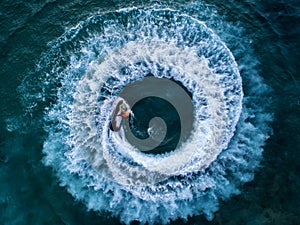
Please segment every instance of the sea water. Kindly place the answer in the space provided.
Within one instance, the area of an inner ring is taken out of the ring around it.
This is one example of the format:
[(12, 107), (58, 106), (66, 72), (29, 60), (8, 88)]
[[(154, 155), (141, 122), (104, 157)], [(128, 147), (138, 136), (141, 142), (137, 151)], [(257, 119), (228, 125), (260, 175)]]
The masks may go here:
[[(105, 2), (60, 2), (51, 1), (39, 3), (1, 2), (1, 75), (2, 79), (1, 148), (1, 220), (6, 224), (103, 224), (140, 222), (149, 224), (182, 223), (193, 224), (197, 223), (252, 224), (272, 224), (279, 221), (283, 224), (295, 224), (299, 221), (296, 197), (286, 197), (291, 193), (295, 193), (298, 182), (296, 170), (299, 169), (297, 148), (299, 133), (297, 126), (299, 107), (299, 83), (297, 75), (297, 42), (295, 36), (299, 34), (297, 8), (293, 3), (230, 2), (226, 3), (198, 1), (194, 2), (151, 2), (147, 3)], [(192, 97), (196, 112), (193, 135), (183, 148), (165, 155), (145, 155), (136, 151), (111, 133), (107, 134), (112, 101), (128, 83), (141, 79), (149, 73), (158, 78), (163, 77), (175, 80), (185, 87)], [(144, 178), (136, 179), (136, 173)], [(102, 92), (104, 87), (110, 92)], [(120, 152), (122, 157), (115, 158)], [(271, 139), (265, 144), (271, 134)]]

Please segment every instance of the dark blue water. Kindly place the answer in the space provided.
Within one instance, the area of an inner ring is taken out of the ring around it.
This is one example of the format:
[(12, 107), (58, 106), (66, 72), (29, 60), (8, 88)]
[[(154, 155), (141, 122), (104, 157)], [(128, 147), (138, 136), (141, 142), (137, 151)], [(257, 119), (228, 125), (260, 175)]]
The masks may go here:
[[(85, 204), (77, 200), (60, 184), (51, 167), (46, 167), (43, 162), (43, 144), (47, 137), (44, 127), (43, 113), (55, 101), (56, 96), (52, 97), (45, 103), (36, 105), (28, 95), (42, 93), (40, 75), (35, 68), (43, 53), (51, 50), (52, 46), (49, 42), (57, 40), (63, 33), (98, 12), (114, 11), (121, 8), (134, 6), (147, 7), (156, 4), (183, 10), (189, 3), (182, 1), (169, 2), (165, 1), (38, 1), (27, 2), (18, 1), (0, 1), (0, 87), (1, 100), (0, 127), (1, 131), (0, 142), (0, 224), (120, 224), (119, 219), (106, 212), (88, 211)], [(300, 224), (300, 197), (299, 193), (300, 183), (299, 173), (300, 169), (300, 85), (299, 64), (300, 6), (297, 1), (236, 1), (230, 0), (225, 3), (210, 1), (193, 2), (194, 5), (208, 3), (207, 7), (214, 9), (216, 13), (214, 23), (207, 17), (208, 24), (225, 43), (230, 42), (229, 47), (242, 49), (235, 57), (239, 59), (243, 53), (249, 54), (249, 49), (239, 46), (239, 38), (250, 40), (251, 54), (257, 63), (256, 68), (262, 80), (256, 80), (258, 88), (263, 83), (269, 86), (267, 112), (273, 114), (273, 121), (270, 125), (274, 131), (264, 146), (263, 158), (253, 180), (241, 187), (241, 194), (233, 196), (230, 200), (222, 201), (212, 221), (208, 221), (203, 215), (190, 216), (187, 221), (180, 220), (172, 221), (171, 224), (245, 224), (249, 225), (260, 224)], [(226, 23), (243, 29), (242, 38), (224, 34), (221, 28), (226, 28)], [(246, 85), (249, 78), (243, 76), (244, 84), (243, 88), (246, 96), (252, 94), (254, 88)], [(197, 7), (189, 9), (190, 16), (203, 17)], [(245, 65), (253, 63), (251, 59), (240, 63)], [(249, 67), (239, 68), (241, 73)], [(232, 43), (236, 39), (236, 46)]]

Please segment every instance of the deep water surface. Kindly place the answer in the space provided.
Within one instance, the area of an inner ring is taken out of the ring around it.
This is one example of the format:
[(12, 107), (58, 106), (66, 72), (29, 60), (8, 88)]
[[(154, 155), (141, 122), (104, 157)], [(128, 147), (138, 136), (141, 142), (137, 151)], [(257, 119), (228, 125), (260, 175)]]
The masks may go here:
[[(0, 91), (1, 97), (0, 130), (0, 224), (120, 224), (119, 220), (109, 213), (88, 211), (83, 203), (74, 199), (59, 182), (51, 167), (46, 167), (43, 162), (43, 144), (47, 137), (44, 127), (43, 115), (45, 108), (53, 103), (37, 104), (28, 100), (33, 93), (41, 93), (39, 75), (33, 72), (42, 54), (51, 48), (50, 42), (55, 40), (68, 30), (97, 12), (113, 11), (121, 8), (134, 6), (147, 7), (156, 4), (171, 8), (184, 9), (185, 5), (195, 5), (194, 10), (188, 11), (195, 16), (202, 14), (196, 6), (201, 3), (194, 1), (190, 3), (158, 1), (77, 1), (0, 1)], [(170, 224), (245, 224), (250, 225), (259, 224), (273, 224), (288, 225), (300, 224), (300, 197), (299, 193), (300, 185), (299, 173), (300, 169), (300, 84), (299, 65), (300, 5), (295, 1), (237, 1), (231, 0), (224, 3), (217, 1), (201, 1), (212, 8), (221, 19), (214, 21), (221, 23), (224, 17), (228, 24), (235, 24), (243, 29), (243, 34), (250, 43), (254, 63), (259, 74), (265, 84), (270, 87), (267, 98), (268, 102), (267, 112), (273, 115), (273, 121), (270, 125), (274, 131), (264, 146), (263, 158), (253, 180), (241, 187), (241, 193), (222, 203), (213, 220), (209, 222), (203, 215), (190, 217), (187, 221), (177, 220)], [(224, 35), (217, 24), (210, 24), (212, 29), (225, 41), (236, 38)], [(23, 87), (26, 80), (30, 80), (30, 93)], [(246, 85), (243, 88), (246, 95), (252, 90)], [(242, 46), (239, 55), (249, 51)], [(246, 60), (245, 65), (253, 63), (251, 58)], [(247, 77), (242, 78), (247, 85)]]

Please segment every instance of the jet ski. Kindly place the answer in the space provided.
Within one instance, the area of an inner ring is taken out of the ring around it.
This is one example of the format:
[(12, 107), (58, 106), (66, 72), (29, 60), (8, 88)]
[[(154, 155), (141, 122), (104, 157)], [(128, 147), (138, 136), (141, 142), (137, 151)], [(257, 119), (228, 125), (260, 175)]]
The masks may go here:
[(115, 132), (116, 132), (120, 131), (123, 119), (129, 117), (131, 113), (131, 110), (129, 105), (126, 101), (126, 100), (120, 97), (119, 96), (114, 105), (114, 110), (112, 116), (112, 118), (110, 124), (110, 129)]

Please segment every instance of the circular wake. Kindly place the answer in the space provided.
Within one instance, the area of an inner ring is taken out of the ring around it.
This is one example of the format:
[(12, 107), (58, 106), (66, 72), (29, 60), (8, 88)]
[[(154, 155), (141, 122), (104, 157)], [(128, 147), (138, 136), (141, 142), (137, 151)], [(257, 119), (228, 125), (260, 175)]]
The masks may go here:
[(44, 144), (45, 164), (54, 168), (61, 182), (75, 198), (84, 202), (88, 208), (97, 211), (108, 211), (127, 224), (135, 220), (144, 223), (165, 223), (178, 218), (187, 219), (188, 216), (203, 214), (209, 219), (213, 219), (213, 213), (218, 209), (219, 201), (239, 192), (237, 187), (242, 183), (251, 180), (261, 157), (261, 147), (267, 136), (263, 132), (266, 120), (263, 112), (256, 112), (256, 107), (246, 95), (243, 101), (242, 82), (238, 67), (232, 53), (221, 40), (205, 23), (178, 11), (167, 9), (152, 8), (142, 9), (131, 8), (92, 16), (68, 31), (58, 40), (50, 44), (51, 48), (40, 63), (38, 70), (43, 72), (45, 76), (41, 78), (42, 102), (52, 102), (46, 106), (46, 129), (48, 136)]

